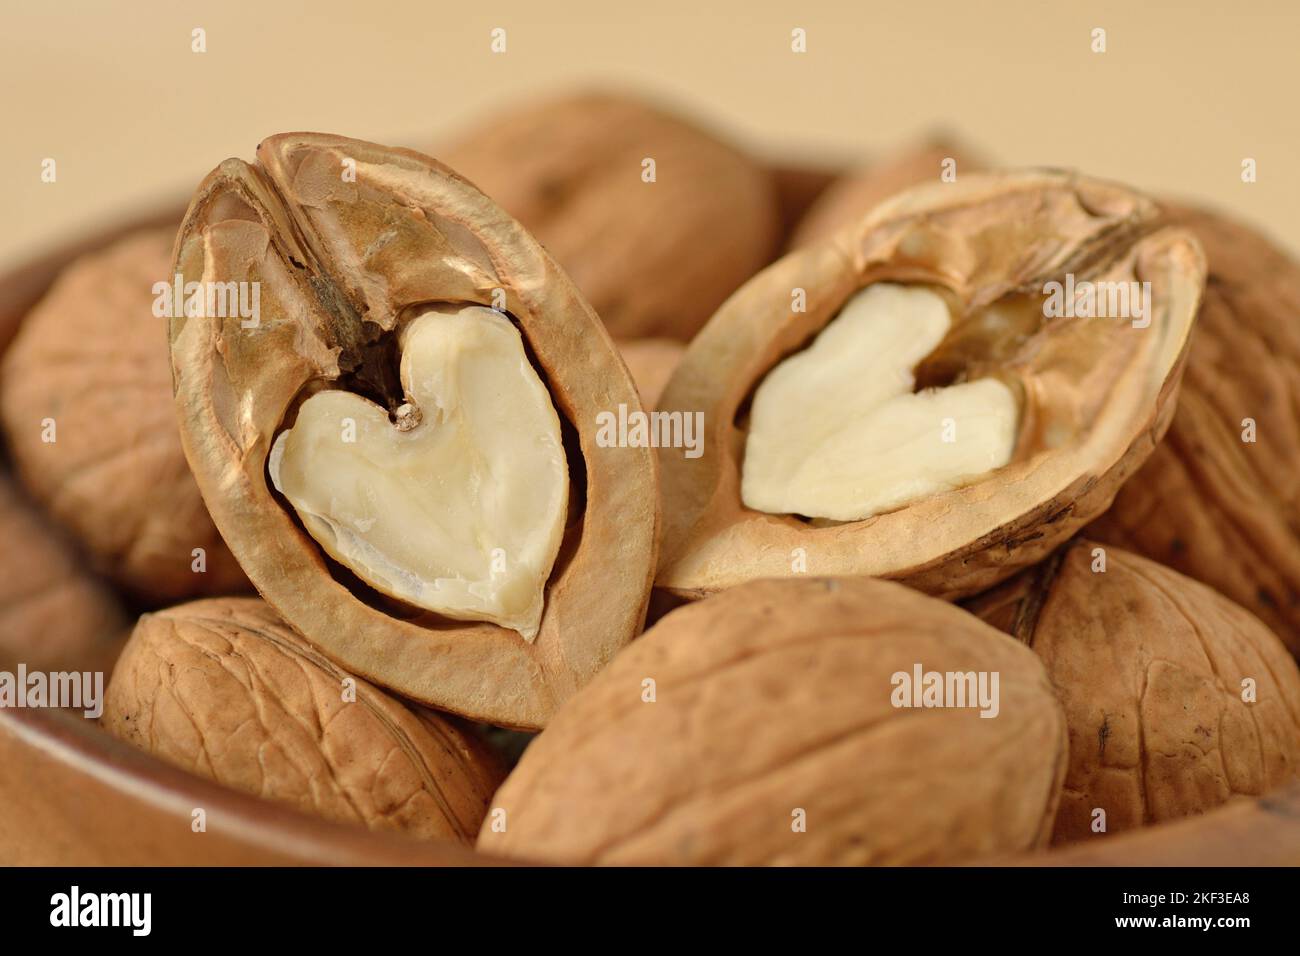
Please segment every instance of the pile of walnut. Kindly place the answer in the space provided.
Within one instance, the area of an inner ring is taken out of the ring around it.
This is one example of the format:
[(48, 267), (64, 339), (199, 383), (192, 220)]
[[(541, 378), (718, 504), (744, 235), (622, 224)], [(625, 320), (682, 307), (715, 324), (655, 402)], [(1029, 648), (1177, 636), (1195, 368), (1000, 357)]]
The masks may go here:
[[(929, 142), (846, 176), (771, 167), (683, 119), (627, 98), (579, 95), (504, 115), (431, 155), (312, 133), (269, 137), (252, 165), (229, 159), (201, 184), (182, 224), (132, 233), (71, 263), (17, 330), (0, 363), (0, 420), (14, 477), (0, 476), (0, 665), (113, 671), (101, 726), (109, 733), (203, 777), (332, 820), (474, 845), (495, 856), (576, 864), (929, 864), (999, 859), (1066, 844), (1085, 861), (1300, 862), (1300, 849), (1274, 846), (1258, 816), (1295, 803), (1300, 754), (1300, 456), (1300, 265), (1251, 229), (1207, 212), (1161, 205), (1122, 187), (1060, 172), (982, 173), (958, 146)], [(1046, 315), (1035, 293), (1063, 279), (1146, 288), (1144, 320)], [(176, 312), (187, 284), (258, 285), (258, 315)], [(655, 409), (678, 415), (668, 447), (609, 440), (599, 422)], [(359, 419), (366, 459), (334, 441)], [(362, 474), (350, 484), (311, 485), (314, 463), (332, 474)], [(1195, 817), (1148, 831), (1130, 857), (1115, 835)], [(928, 444), (940, 418), (962, 453)], [(685, 454), (697, 414), (703, 454)]]

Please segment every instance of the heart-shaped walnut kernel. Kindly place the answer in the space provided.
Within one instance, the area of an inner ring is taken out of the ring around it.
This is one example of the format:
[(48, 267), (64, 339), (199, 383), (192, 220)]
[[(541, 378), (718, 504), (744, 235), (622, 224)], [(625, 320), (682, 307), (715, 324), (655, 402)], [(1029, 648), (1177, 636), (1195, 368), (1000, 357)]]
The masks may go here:
[[(881, 282), (855, 295), (808, 349), (789, 358), (770, 373), (756, 391), (746, 447), (741, 496), (747, 506), (764, 512), (856, 521), (952, 487), (1007, 463), (1014, 449), (1018, 403), (1012, 390), (994, 377), (916, 392), (912, 370), (941, 343), (953, 324), (946, 302), (935, 290)], [(935, 440), (946, 420), (960, 441)]]
[[(322, 134), (285, 134), (262, 141), (256, 166), (228, 159), (198, 188), (178, 238), (176, 268), (197, 307), (171, 321), (172, 362), (185, 451), (214, 520), (257, 589), (293, 627), (350, 670), (427, 704), (500, 725), (535, 729), (641, 628), (656, 556), (657, 484), (653, 455), (647, 448), (602, 446), (597, 439), (600, 413), (639, 405), (632, 381), (599, 320), (559, 268), (519, 224), (453, 171), (419, 154)], [(339, 445), (340, 417), (353, 419), (359, 440), (344, 453)], [(449, 321), (465, 333), (429, 344), (425, 331), (447, 330)], [(238, 313), (206, 308), (213, 300), (258, 306)], [(383, 456), (349, 478), (364, 449)], [(446, 441), (461, 452), (428, 449)], [(465, 457), (491, 452), (473, 465)]]
[(527, 360), (519, 332), (506, 318), (488, 309), (470, 307), (453, 314), (431, 312), (412, 321), (404, 335), (400, 378), (411, 400), (395, 426), (384, 409), (368, 399), (339, 389), (318, 392), (301, 405), (295, 424), (279, 436), (269, 459), (270, 479), (291, 502), (312, 536), (333, 556), (383, 593), (458, 620), (489, 620), (534, 639), (542, 615), (543, 589), (562, 540), (569, 482), (558, 417), (545, 388)]

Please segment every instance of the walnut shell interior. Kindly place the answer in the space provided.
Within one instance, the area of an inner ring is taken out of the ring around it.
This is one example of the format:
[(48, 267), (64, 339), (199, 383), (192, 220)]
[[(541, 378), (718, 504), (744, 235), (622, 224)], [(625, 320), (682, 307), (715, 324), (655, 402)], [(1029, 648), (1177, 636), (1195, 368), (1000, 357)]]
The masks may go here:
[[(725, 304), (691, 345), (658, 404), (660, 411), (704, 414), (705, 454), (692, 460), (674, 448), (660, 448), (666, 532), (656, 584), (683, 597), (697, 597), (758, 577), (807, 573), (890, 577), (946, 599), (974, 593), (1038, 560), (1109, 504), (1117, 488), (1148, 455), (1168, 423), (1204, 279), (1204, 262), (1197, 242), (1183, 230), (1159, 228), (1156, 205), (1127, 189), (1063, 172), (1034, 171), (961, 177), (956, 183), (916, 188), (884, 204), (860, 222), (813, 246), (792, 253), (755, 277)], [(949, 295), (958, 320), (945, 341), (917, 368), (919, 382), (930, 385), (994, 375), (1018, 391), (1022, 408), (1013, 461), (975, 481), (863, 520), (825, 524), (748, 510), (739, 498), (748, 403), (759, 381), (784, 358), (804, 348), (857, 291), (877, 281), (926, 284)], [(1126, 318), (1048, 317), (1040, 306), (1047, 284), (1071, 276), (1086, 282), (1150, 282), (1151, 308), (1143, 328)], [(981, 325), (981, 317), (1000, 304), (1033, 320)], [(806, 296), (806, 311), (791, 311), (798, 291)]]

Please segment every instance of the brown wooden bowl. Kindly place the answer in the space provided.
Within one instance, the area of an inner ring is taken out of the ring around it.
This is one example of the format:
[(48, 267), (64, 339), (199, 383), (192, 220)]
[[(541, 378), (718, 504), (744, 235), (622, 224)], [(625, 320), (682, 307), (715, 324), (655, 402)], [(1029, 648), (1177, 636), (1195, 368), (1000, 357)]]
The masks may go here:
[[(90, 721), (59, 711), (0, 708), (0, 865), (493, 865), (507, 862), (449, 842), (427, 842), (319, 820), (189, 774), (114, 739)], [(1271, 866), (1300, 865), (1300, 781), (1266, 797), (1238, 800), (1204, 816), (1051, 851), (1000, 860), (1003, 865)], [(0, 351), (9, 343), (24, 317), (67, 263), (135, 229), (180, 221), (184, 207), (173, 204), (66, 244), (0, 275)], [(191, 829), (196, 808), (206, 812), (206, 832)]]

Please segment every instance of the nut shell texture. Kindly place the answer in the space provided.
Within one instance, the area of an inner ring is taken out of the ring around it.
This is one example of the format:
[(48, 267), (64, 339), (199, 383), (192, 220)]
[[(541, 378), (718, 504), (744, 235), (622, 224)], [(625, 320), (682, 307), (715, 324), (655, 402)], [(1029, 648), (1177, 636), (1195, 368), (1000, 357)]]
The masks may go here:
[[(534, 741), (495, 798), (479, 839), (479, 849), (540, 860), (613, 864), (903, 864), (940, 863), (1037, 846), (1048, 834), (1065, 762), (1064, 720), (1039, 664), (1025, 649), (957, 608), (885, 581), (802, 579), (754, 582), (673, 612), (631, 646), (559, 712), (551, 725)], [(1000, 672), (1000, 713), (984, 719), (976, 709), (899, 709), (891, 705), (891, 676), (920, 662), (926, 670)], [(493, 828), (496, 807), (505, 810), (505, 832)], [(654, 680), (655, 701), (643, 701), (646, 680)], [(806, 813), (806, 832), (795, 832), (798, 811)]]
[[(247, 581), (212, 524), (182, 452), (171, 394), (165, 318), (153, 316), (154, 282), (170, 282), (174, 227), (136, 232), (70, 265), (25, 320), (0, 369), (0, 414), (21, 480), (31, 495), (82, 544), (98, 568), (150, 605), (191, 597), (248, 590)], [(56, 441), (42, 441), (43, 419), (56, 421)], [(204, 548), (206, 571), (192, 570), (194, 548)]]
[(331, 819), (424, 837), (469, 841), (477, 828), (498, 774), (494, 760), (469, 732), (430, 712), (416, 713), (363, 680), (355, 680), (355, 701), (344, 701), (344, 680), (350, 677), (293, 632), (259, 599), (217, 599), (197, 602), (142, 617), (118, 665), (107, 695), (104, 726), (114, 735), (180, 767), (230, 787)]
[[(1071, 759), (1053, 836), (1056, 843), (1092, 838), (1093, 810), (1104, 809), (1108, 834), (1203, 813), (1239, 795), (1261, 796), (1289, 782), (1300, 769), (1300, 673), (1278, 638), (1248, 612), (1198, 582), (1116, 547), (1104, 547), (1105, 572), (1092, 570), (1102, 553), (1097, 543), (1078, 539), (1047, 563), (972, 603), (972, 608), (1030, 645), (1042, 660), (1062, 702), (1069, 726)], [(1245, 681), (1253, 682), (1253, 702), (1244, 701)]]

